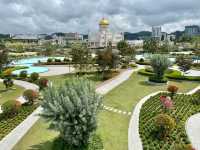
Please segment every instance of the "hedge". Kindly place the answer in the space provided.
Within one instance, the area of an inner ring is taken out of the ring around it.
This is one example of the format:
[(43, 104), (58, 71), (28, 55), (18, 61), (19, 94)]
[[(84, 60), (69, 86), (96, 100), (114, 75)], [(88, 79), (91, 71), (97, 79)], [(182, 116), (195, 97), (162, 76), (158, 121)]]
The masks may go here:
[[(183, 76), (180, 71), (175, 71), (177, 70), (169, 71), (169, 70), (165, 73), (165, 77), (169, 79), (180, 80), (196, 81), (200, 81), (200, 76), (195, 77), (189, 76)], [(138, 71), (138, 75), (139, 74), (147, 76), (152, 76), (155, 74), (152, 72), (146, 71), (146, 69), (142, 69)]]

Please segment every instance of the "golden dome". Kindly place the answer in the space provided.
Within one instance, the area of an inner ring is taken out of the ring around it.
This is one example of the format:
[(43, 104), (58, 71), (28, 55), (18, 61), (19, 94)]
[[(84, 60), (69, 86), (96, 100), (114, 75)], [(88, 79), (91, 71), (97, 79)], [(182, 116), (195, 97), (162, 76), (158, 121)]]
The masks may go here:
[(100, 20), (99, 25), (109, 25), (109, 21), (106, 19), (104, 18)]

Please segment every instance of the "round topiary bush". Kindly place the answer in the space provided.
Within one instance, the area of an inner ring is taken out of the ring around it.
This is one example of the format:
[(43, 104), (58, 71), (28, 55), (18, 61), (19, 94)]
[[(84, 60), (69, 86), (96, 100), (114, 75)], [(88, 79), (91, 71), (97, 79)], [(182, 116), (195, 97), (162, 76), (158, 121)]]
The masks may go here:
[(31, 73), (30, 77), (32, 81), (34, 81), (38, 80), (39, 76), (39, 74), (35, 72), (33, 73)]
[(3, 72), (3, 76), (6, 77), (10, 77), (12, 74), (12, 69), (7, 69)]
[(177, 92), (178, 90), (178, 87), (174, 85), (169, 85), (167, 89), (169, 93), (170, 91), (171, 95), (171, 97), (172, 99)]
[(48, 87), (48, 79), (44, 78), (40, 78), (38, 81), (38, 86), (40, 87), (40, 91), (41, 90), (45, 88)]
[(175, 128), (176, 124), (175, 120), (173, 120), (175, 119), (166, 114), (160, 114), (155, 117), (155, 122), (156, 130), (158, 131), (158, 135), (157, 133), (159, 139), (163, 139), (167, 136), (168, 136), (171, 131)]
[(47, 61), (47, 63), (49, 63), (53, 62), (53, 59), (52, 58), (48, 58)]
[(2, 104), (1, 108), (3, 112), (3, 115), (6, 116), (10, 117), (16, 115), (17, 114), (19, 109), (20, 109), (21, 105), (22, 104), (18, 101), (12, 100), (10, 100)]
[(24, 70), (20, 72), (19, 77), (24, 79), (27, 78), (27, 74), (28, 75), (26, 70)]
[(11, 88), (14, 84), (12, 79), (10, 78), (5, 78), (3, 81), (4, 86), (5, 84), (6, 89)]
[(23, 96), (25, 99), (26, 101), (27, 99), (27, 103), (31, 105), (35, 102), (34, 101), (38, 98), (38, 93), (37, 92), (30, 89), (29, 89), (25, 91), (24, 90)]

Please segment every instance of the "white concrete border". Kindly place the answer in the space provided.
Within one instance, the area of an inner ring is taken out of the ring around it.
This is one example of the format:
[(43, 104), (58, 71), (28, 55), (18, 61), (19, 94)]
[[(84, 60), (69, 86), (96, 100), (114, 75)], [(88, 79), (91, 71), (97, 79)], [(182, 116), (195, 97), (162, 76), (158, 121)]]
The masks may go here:
[[(131, 119), (129, 123), (128, 136), (128, 149), (131, 150), (143, 150), (142, 141), (139, 134), (139, 119), (140, 111), (142, 107), (143, 104), (153, 96), (154, 96), (162, 92), (165, 92), (163, 91), (157, 91), (159, 92), (155, 92), (148, 95), (141, 99), (137, 105), (135, 106), (132, 114)], [(185, 94), (189, 95), (193, 94), (200, 89), (200, 86), (199, 86), (187, 93)], [(192, 141), (192, 137), (191, 139), (189, 135), (190, 140)], [(199, 147), (200, 147), (200, 141), (199, 143)], [(186, 134), (190, 135), (188, 133)], [(183, 93), (178, 93), (181, 94)], [(186, 130), (187, 132), (187, 127)], [(200, 118), (198, 119), (200, 120)], [(200, 121), (198, 122), (200, 123)], [(197, 149), (199, 150), (200, 150), (200, 149)]]

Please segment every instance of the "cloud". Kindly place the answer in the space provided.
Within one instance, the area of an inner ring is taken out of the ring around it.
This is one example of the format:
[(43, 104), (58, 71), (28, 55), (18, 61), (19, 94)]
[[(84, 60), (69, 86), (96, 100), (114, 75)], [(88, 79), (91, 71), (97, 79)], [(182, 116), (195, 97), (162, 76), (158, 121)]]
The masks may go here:
[(200, 20), (199, 16), (200, 12), (199, 5), (200, 7), (200, 0), (194, 0), (191, 1), (187, 0), (164, 0), (166, 1), (158, 0), (0, 0), (0, 33), (38, 33), (67, 32), (75, 32), (86, 33), (89, 31), (93, 31), (98, 29), (98, 21), (103, 17), (109, 18), (112, 30), (135, 32), (142, 30), (151, 30), (151, 26), (156, 25), (161, 25), (164, 31), (170, 32), (176, 30), (183, 30), (185, 25), (196, 24), (200, 24)]

